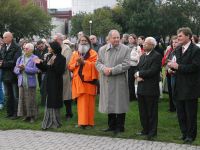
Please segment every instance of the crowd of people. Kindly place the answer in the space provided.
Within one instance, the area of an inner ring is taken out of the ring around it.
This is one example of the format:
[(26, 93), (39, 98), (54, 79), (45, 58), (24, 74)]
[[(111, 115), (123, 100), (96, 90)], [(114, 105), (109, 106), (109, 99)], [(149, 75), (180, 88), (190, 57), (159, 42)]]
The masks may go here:
[(72, 105), (72, 100), (76, 101), (77, 107), (78, 121), (76, 126), (83, 129), (95, 127), (95, 99), (99, 93), (99, 112), (108, 114), (108, 128), (102, 130), (105, 132), (112, 132), (116, 135), (121, 132), (125, 132), (125, 126), (126, 114), (129, 110), (129, 104), (133, 99), (138, 101), (139, 114), (142, 130), (136, 134), (139, 136), (146, 136), (148, 140), (152, 140), (157, 134), (158, 118), (158, 104), (161, 93), (160, 82), (162, 83), (163, 69), (166, 75), (166, 83), (168, 88), (169, 98), (169, 112), (176, 112), (180, 128), (182, 134), (180, 138), (185, 143), (191, 143), (195, 140), (197, 133), (197, 115), (200, 81), (200, 50), (197, 36), (193, 35), (191, 29), (186, 26), (177, 30), (177, 35), (172, 36), (169, 45), (165, 50), (160, 38), (137, 36), (134, 34), (124, 34), (120, 39), (120, 33), (116, 30), (111, 30), (106, 38), (106, 43), (102, 45), (98, 43), (97, 37), (93, 35), (88, 36), (79, 31), (77, 43), (72, 43), (69, 39), (65, 39), (63, 35), (57, 32), (50, 43), (43, 39), (34, 44), (30, 41), (25, 40), (21, 41), (20, 46), (15, 43), (11, 32), (5, 32), (1, 41), (0, 62), (0, 110), (6, 105), (7, 114), (6, 118), (15, 119), (22, 117), (24, 121), (34, 123), (38, 116), (38, 107), (36, 97), (37, 82), (40, 89), (41, 105), (45, 106), (45, 111), (41, 129), (58, 128), (62, 126), (60, 110), (64, 104), (66, 112), (65, 116), (67, 121), (73, 118)]

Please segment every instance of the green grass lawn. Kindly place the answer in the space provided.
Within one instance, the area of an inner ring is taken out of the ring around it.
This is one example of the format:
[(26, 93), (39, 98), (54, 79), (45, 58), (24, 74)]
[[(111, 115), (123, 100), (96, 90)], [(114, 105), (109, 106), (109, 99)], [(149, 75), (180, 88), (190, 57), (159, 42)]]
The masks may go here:
[[(157, 141), (161, 141), (177, 143), (184, 143), (180, 140), (177, 138), (181, 135), (180, 132), (177, 120), (176, 113), (172, 113), (168, 112), (168, 100), (166, 95), (165, 94), (165, 99), (159, 102), (159, 115), (158, 132), (158, 136), (154, 139)], [(67, 122), (65, 119), (65, 113), (64, 106), (62, 109), (62, 127), (58, 129), (49, 129), (49, 131), (69, 133), (85, 134), (89, 135), (104, 136), (114, 137), (113, 133), (106, 133), (100, 130), (107, 128), (107, 116), (106, 114), (102, 114), (98, 112), (98, 101), (97, 101), (96, 105), (95, 124), (96, 122), (95, 128), (82, 130), (84, 129), (74, 128), (77, 123), (77, 114), (75, 101), (73, 104), (73, 115), (74, 113), (73, 119)], [(39, 117), (36, 122), (32, 124), (25, 122), (22, 121), (22, 117), (16, 120), (12, 120), (5, 118), (6, 114), (6, 113), (5, 109), (0, 111), (0, 130), (20, 129), (41, 130), (41, 125), (43, 117), (44, 111), (44, 107), (39, 106)], [(141, 131), (141, 129), (138, 110), (138, 106), (137, 101), (134, 101), (130, 103), (130, 108), (128, 114), (127, 112), (125, 127), (125, 132), (116, 137), (130, 139), (144, 139), (146, 138), (135, 135), (136, 132)], [(199, 125), (198, 126), (198, 132), (196, 141), (192, 144), (196, 145), (200, 145), (200, 130)], [(200, 120), (200, 115), (198, 115), (198, 124), (199, 124)], [(39, 99), (39, 96), (37, 96), (37, 99)]]

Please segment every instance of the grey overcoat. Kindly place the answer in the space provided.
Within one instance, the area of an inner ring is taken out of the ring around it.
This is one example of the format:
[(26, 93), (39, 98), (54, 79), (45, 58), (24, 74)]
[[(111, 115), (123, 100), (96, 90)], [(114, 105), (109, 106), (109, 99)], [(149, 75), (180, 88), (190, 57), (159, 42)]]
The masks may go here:
[(62, 46), (62, 50), (61, 54), (66, 58), (66, 68), (65, 72), (63, 76), (63, 100), (71, 100), (72, 98), (71, 79), (71, 74), (69, 70), (68, 71), (67, 66), (71, 57), (72, 53), (72, 52), (71, 48), (67, 45), (63, 44)]
[[(130, 65), (130, 49), (126, 46), (120, 43), (118, 47), (112, 48), (111, 44), (108, 44), (100, 48), (99, 53), (99, 57), (96, 66), (100, 74), (100, 88), (99, 107), (99, 111), (103, 113), (125, 113), (128, 111), (129, 105), (129, 90), (128, 85), (127, 70), (129, 69)], [(112, 69), (112, 74), (108, 76), (104, 75), (103, 71), (105, 67), (113, 68)]]

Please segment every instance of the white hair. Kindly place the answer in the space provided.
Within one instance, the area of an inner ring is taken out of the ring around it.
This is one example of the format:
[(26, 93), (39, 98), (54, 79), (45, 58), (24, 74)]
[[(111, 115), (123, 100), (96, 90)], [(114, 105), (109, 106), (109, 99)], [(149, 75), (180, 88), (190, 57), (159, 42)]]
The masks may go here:
[(30, 50), (34, 50), (34, 45), (32, 43), (28, 43), (24, 46), (26, 47), (30, 49)]
[(64, 39), (64, 35), (60, 33), (56, 33), (55, 35), (57, 38), (58, 39), (63, 41)]
[(111, 30), (110, 30), (108, 34), (108, 37), (111, 37), (114, 32), (118, 33), (120, 35), (119, 31), (115, 29)]
[(155, 38), (151, 37), (148, 37), (144, 40), (148, 40), (151, 44), (153, 44), (154, 49), (155, 48), (157, 44), (157, 40), (156, 42)]

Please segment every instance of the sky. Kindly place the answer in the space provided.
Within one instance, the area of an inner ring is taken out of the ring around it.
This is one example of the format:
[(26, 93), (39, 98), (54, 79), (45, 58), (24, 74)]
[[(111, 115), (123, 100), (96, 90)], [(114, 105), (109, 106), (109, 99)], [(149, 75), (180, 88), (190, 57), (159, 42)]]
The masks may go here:
[(47, 0), (48, 4), (48, 8), (68, 8), (72, 7), (72, 0)]

